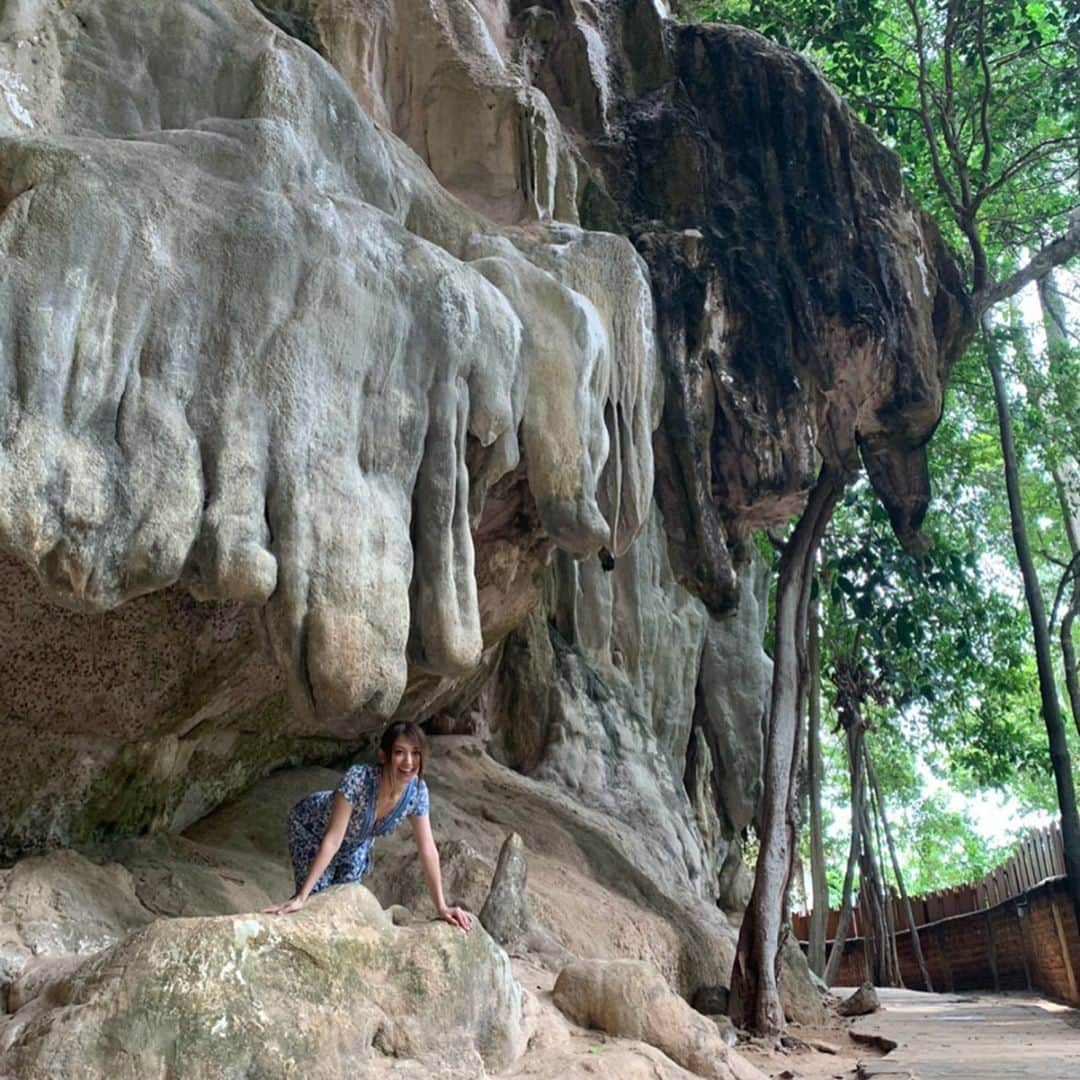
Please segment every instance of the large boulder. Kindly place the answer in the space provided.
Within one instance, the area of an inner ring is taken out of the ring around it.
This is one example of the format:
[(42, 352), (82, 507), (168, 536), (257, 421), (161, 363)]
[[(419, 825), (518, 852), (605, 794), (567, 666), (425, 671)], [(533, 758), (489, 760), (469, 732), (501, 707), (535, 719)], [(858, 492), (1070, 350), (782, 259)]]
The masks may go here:
[(696, 1011), (672, 991), (659, 973), (646, 964), (634, 961), (580, 961), (567, 966), (560, 974), (554, 988), (554, 1001), (568, 1017), (585, 1027), (598, 1028), (613, 1035), (640, 1040), (657, 1047), (674, 1060), (697, 1075), (715, 1080), (764, 1080), (764, 1075), (728, 1047), (714, 1022)]
[(439, 922), (397, 929), (363, 886), (342, 886), (324, 892), (293, 917), (245, 916), (159, 920), (37, 988), (17, 1012), (0, 1022), (0, 1071), (29, 1079), (73, 1074), (88, 1078), (134, 1078), (174, 1071), (179, 1075), (219, 1078), (241, 1075), (284, 1076), (298, 1069), (307, 1077), (350, 1077), (381, 1056), (470, 1060), (476, 1073), (509, 1065), (524, 1048), (521, 993), (504, 954), (478, 926), (468, 934)]
[(36, 958), (54, 958), (73, 955), (84, 957), (118, 942), (131, 928), (149, 923), (154, 916), (136, 897), (133, 877), (129, 870), (117, 862), (98, 864), (72, 851), (56, 851), (44, 856), (25, 859), (8, 869), (0, 870), (0, 1001), (9, 984)]

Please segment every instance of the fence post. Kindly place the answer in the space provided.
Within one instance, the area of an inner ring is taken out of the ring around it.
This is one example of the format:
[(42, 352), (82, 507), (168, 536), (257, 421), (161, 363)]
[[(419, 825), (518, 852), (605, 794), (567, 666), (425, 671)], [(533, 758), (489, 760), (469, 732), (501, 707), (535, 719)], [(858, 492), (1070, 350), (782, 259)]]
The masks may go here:
[(986, 908), (984, 914), (987, 936), (988, 958), (992, 976), (994, 992), (1000, 992), (1000, 982), (997, 959), (996, 941), (994, 935), (992, 909)]
[(1027, 932), (1028, 914), (1028, 907), (1025, 896), (1023, 904), (1018, 897), (1013, 897), (1014, 912), (1016, 916), (1021, 946), (1021, 955), (1025, 978), (1026, 989), (1030, 992), (1033, 988), (1030, 965), (1028, 958), (1028, 936)]
[(1061, 914), (1055, 897), (1051, 893), (1050, 898), (1052, 912), (1060, 948), (1062, 953), (1069, 991), (1069, 1000), (1071, 1004), (1076, 1004), (1079, 998), (1076, 977), (1072, 962), (1068, 941), (1066, 936)]
[(950, 993), (956, 992), (951, 965), (943, 938), (943, 934), (940, 922), (935, 922), (931, 928), (942, 967), (945, 981), (945, 990)]

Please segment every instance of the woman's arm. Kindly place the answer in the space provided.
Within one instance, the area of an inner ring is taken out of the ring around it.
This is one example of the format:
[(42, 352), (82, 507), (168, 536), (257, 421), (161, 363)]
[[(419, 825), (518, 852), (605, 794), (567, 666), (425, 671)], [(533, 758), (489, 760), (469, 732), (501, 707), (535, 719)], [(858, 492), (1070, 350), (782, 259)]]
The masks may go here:
[(306, 902), (313, 888), (339, 851), (354, 807), (338, 791), (334, 796), (330, 817), (322, 840), (313, 860), (304, 884), (296, 895), (284, 904), (264, 909), (262, 913), (283, 915), (299, 910)]
[(425, 814), (421, 816), (414, 816), (409, 818), (425, 878), (439, 918), (466, 931), (471, 928), (471, 916), (459, 907), (447, 907), (443, 894), (439, 858), (431, 829), (429, 816)]

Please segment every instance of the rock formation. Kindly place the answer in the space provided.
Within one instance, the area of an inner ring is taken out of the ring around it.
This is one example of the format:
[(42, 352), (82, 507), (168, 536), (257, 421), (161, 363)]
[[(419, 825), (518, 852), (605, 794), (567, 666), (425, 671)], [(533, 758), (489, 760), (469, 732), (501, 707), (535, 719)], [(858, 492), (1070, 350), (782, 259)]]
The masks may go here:
[(555, 1001), (566, 1014), (584, 1026), (643, 1040), (662, 1049), (670, 1057), (697, 1075), (717, 1080), (764, 1080), (765, 1074), (730, 1054), (715, 1023), (694, 1010), (683, 1000), (672, 993), (660, 975), (645, 964), (633, 961), (581, 962), (567, 966), (560, 974), (554, 989)]
[[(798, 512), (819, 465), (863, 462), (902, 539), (913, 547), (928, 495), (924, 451), (968, 312), (956, 272), (933, 225), (904, 193), (897, 165), (807, 62), (737, 27), (677, 27), (649, 0), (384, 0), (0, 0), (0, 780), (0, 859), (90, 843), (88, 865), (67, 854), (6, 872), (0, 948), (3, 982), (21, 976), (37, 940), (17, 905), (41, 873), (90, 874), (120, 906), (96, 914), (62, 902), (55, 959), (110, 947), (126, 956), (178, 932), (152, 925), (154, 915), (218, 915), (262, 902), (276, 886), (266, 858), (281, 846), (251, 832), (251, 804), (205, 870), (192, 853), (205, 817), (277, 767), (337, 761), (364, 749), (389, 715), (426, 720), (451, 739), (440, 769), (457, 885), (482, 904), (498, 845), (469, 822), (494, 815), (540, 860), (571, 859), (585, 881), (656, 919), (654, 942), (620, 930), (624, 951), (653, 962), (682, 994), (725, 983), (735, 936), (716, 903), (739, 904), (739, 834), (754, 821), (771, 663), (763, 649), (769, 577), (751, 535)], [(376, 874), (380, 901), (414, 904), (419, 884), (392, 844)], [(535, 892), (536, 915), (557, 940), (549, 955), (589, 955), (589, 935), (551, 921), (554, 887)], [(808, 983), (788, 987), (789, 1009), (816, 1009)], [(115, 992), (98, 979), (88, 1004)]]
[(366, 889), (331, 889), (293, 919), (251, 916), (158, 920), (78, 964), (23, 990), (20, 1008), (6, 1026), (5, 1066), (19, 1076), (139, 1077), (159, 1072), (164, 1061), (180, 1077), (283, 1076), (298, 1068), (311, 1078), (355, 1076), (372, 1054), (463, 1062), (474, 1076), (513, 1062), (523, 1051), (521, 994), (506, 957), (481, 930), (467, 935), (440, 924), (397, 929)]

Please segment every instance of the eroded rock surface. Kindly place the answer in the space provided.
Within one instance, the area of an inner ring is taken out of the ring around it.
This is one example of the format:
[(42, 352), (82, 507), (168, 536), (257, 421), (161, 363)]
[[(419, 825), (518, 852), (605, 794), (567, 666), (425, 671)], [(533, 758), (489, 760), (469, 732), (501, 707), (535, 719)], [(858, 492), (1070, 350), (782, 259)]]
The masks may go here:
[[(575, 554), (626, 550), (648, 509), (652, 483), (651, 431), (657, 415), (651, 295), (642, 264), (627, 241), (566, 226), (497, 238), (490, 223), (450, 197), (409, 149), (374, 123), (335, 69), (240, 0), (155, 7), (123, 0), (84, 0), (80, 4), (5, 4), (0, 19), (0, 59), (20, 89), (0, 115), (4, 334), (0, 341), (0, 546), (28, 564), (49, 597), (76, 611), (99, 612), (178, 584), (199, 598), (239, 602), (257, 614), (259, 635), (285, 675), (296, 735), (332, 735), (351, 744), (400, 702), (409, 670), (446, 678), (477, 670), (488, 633), (505, 634), (507, 615), (478, 590), (520, 589), (546, 552), (515, 519), (492, 543), (523, 542), (517, 558), (485, 552), (479, 576), (472, 529), (482, 531), (485, 494), (523, 460), (521, 505), (552, 540)], [(30, 706), (18, 718), (70, 745), (73, 724)], [(134, 724), (123, 743), (100, 749), (99, 772), (123, 761), (138, 733)], [(192, 720), (158, 711), (152, 727), (187, 731)], [(59, 814), (39, 843), (79, 835)], [(28, 828), (6, 839), (9, 851), (34, 843)], [(117, 626), (104, 625), (113, 662)], [(103, 675), (93, 672), (84, 693), (100, 689)]]
[(560, 1009), (581, 1026), (596, 1028), (615, 1035), (639, 1039), (657, 1047), (696, 1075), (716, 1080), (764, 1080), (764, 1074), (730, 1050), (713, 1021), (697, 1012), (683, 1000), (672, 993), (658, 973), (645, 964), (628, 960), (605, 962), (577, 962), (564, 968), (555, 985), (553, 998)]
[(677, 574), (717, 612), (738, 602), (733, 567), (747, 530), (785, 519), (799, 508), (822, 460), (848, 467), (859, 452), (902, 540), (911, 544), (930, 497), (923, 448), (938, 419), (947, 369), (971, 324), (959, 275), (933, 224), (903, 192), (898, 161), (855, 118), (810, 63), (747, 30), (731, 26), (662, 28), (654, 6), (638, 1), (610, 8), (611, 36), (637, 62), (625, 69), (612, 138), (596, 145), (599, 181), (581, 220), (602, 221), (630, 234), (650, 265), (657, 301), (660, 348), (666, 391), (663, 423), (657, 437), (659, 496)]
[[(181, 591), (225, 606), (199, 664), (135, 716), (110, 696), (131, 649), (113, 615), (63, 632), (95, 637), (95, 658), (59, 714), (30, 694), (4, 732), (40, 732), (34, 778), (64, 777), (64, 795), (46, 816), (44, 795), (15, 783), (3, 846), (9, 852), (126, 829), (180, 827), (273, 764), (354, 749), (387, 712), (422, 717), (467, 706), (503, 660), (498, 644), (539, 605), (542, 564), (561, 547), (552, 581), (563, 640), (624, 698), (608, 726), (636, 713), (653, 724), (630, 753), (648, 759), (653, 738), (674, 786), (648, 814), (696, 879), (707, 879), (729, 836), (753, 814), (760, 750), (754, 706), (734, 729), (715, 688), (732, 669), (758, 673), (739, 692), (756, 703), (764, 681), (756, 619), (739, 641), (708, 616), (735, 606), (748, 528), (782, 521), (799, 506), (819, 459), (848, 461), (857, 447), (908, 540), (925, 497), (920, 448), (936, 420), (947, 362), (963, 327), (963, 304), (936, 232), (903, 195), (896, 166), (807, 64), (746, 31), (670, 27), (649, 3), (499, 5), (457, 0), (360, 5), (334, 0), (184, 0), (165, 9), (128, 0), (41, 1), (0, 7), (0, 201), (4, 334), (0, 339), (0, 547), (27, 566), (51, 599), (93, 614), (160, 595), (139, 617), (171, 621), (184, 611)], [(710, 786), (724, 821), (702, 847), (682, 795), (687, 748), (695, 724), (714, 771), (696, 780), (699, 803)], [(633, 548), (652, 506), (652, 430), (663, 408), (657, 494), (664, 518)], [(101, 794), (145, 774), (157, 779), (117, 805)], [(547, 730), (514, 736), (539, 768)], [(636, 585), (608, 587), (595, 552)], [(283, 686), (259, 671), (256, 640), (282, 673)], [(174, 639), (194, 645), (197, 619)], [(552, 751), (542, 767), (567, 774)]]
[[(90, 959), (127, 957), (131, 941), (174, 939), (157, 924), (211, 928), (289, 895), (292, 885), (282, 823), (290, 805), (310, 790), (333, 786), (341, 776), (336, 771), (314, 768), (279, 771), (179, 836), (146, 836), (76, 853), (58, 850), (0, 872), (0, 995), (13, 1015), (0, 1018), (0, 1075), (38, 1060), (38, 1054), (61, 1052), (43, 1033), (54, 1026), (72, 1036), (76, 1046), (91, 1046), (109, 1026), (94, 990), (76, 1033), (62, 1003), (68, 993), (83, 993), (80, 973)], [(555, 972), (579, 955), (604, 961), (628, 956), (644, 960), (684, 993), (727, 976), (735, 937), (714, 907), (678, 893), (661, 875), (659, 863), (635, 870), (623, 830), (595, 811), (575, 810), (556, 789), (506, 770), (481, 752), (477, 739), (435, 739), (427, 774), (432, 793), (432, 821), (443, 857), (447, 898), (479, 911), (508, 828), (517, 830), (530, 865), (529, 909), (533, 927), (512, 946), (522, 992), (551, 987)], [(510, 1075), (684, 1076), (684, 1070), (655, 1048), (621, 1039), (608, 1041), (603, 1062), (591, 1060), (595, 1034), (573, 1034), (541, 994), (541, 1001), (527, 997), (523, 1024), (530, 1048), (511, 1068)], [(400, 831), (379, 841), (370, 886), (388, 912), (371, 913), (368, 898), (360, 905), (381, 927), (400, 922), (397, 932), (435, 933), (416, 948), (439, 954), (439, 940), (411, 837)], [(392, 1065), (396, 1075), (462, 1080), (484, 1074), (476, 1056), (425, 1058), (425, 1044), (388, 1041), (389, 1035), (348, 1050), (371, 1076)], [(164, 1055), (173, 1045), (177, 1017), (166, 1010), (148, 1023), (144, 1065), (150, 1071), (155, 1046)], [(329, 921), (318, 933), (338, 933), (340, 920), (335, 905), (305, 909), (313, 921)], [(355, 956), (354, 982), (384, 979), (365, 957)], [(183, 1022), (201, 1030), (222, 1018), (196, 1009)], [(136, 970), (125, 966), (120, 980), (107, 994), (128, 985)], [(220, 989), (213, 968), (206, 969), (208, 996)], [(251, 920), (286, 932), (292, 917), (277, 921)], [(291, 955), (288, 934), (271, 945)], [(292, 1015), (279, 1026), (295, 1034), (297, 1019)], [(363, 925), (350, 923), (347, 932), (366, 936)], [(456, 1021), (434, 1015), (432, 1028)], [(505, 1011), (513, 1001), (500, 997), (494, 1004)], [(396, 942), (403, 964), (412, 953)], [(505, 1027), (511, 1021), (503, 1014), (492, 1022)], [(274, 1076), (272, 1056), (260, 1059)]]
[(138, 1077), (158, 1073), (166, 1061), (182, 1075), (221, 1077), (243, 1074), (281, 1077), (301, 1063), (305, 1076), (351, 1077), (373, 1056), (472, 1060), (475, 1073), (512, 1062), (523, 1048), (521, 995), (505, 956), (480, 929), (467, 935), (440, 923), (396, 929), (366, 889), (356, 886), (329, 890), (292, 918), (247, 916), (160, 920), (41, 986), (0, 1031), (5, 1065), (21, 1076)]

